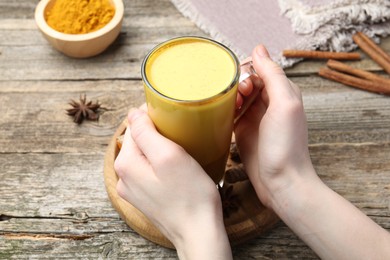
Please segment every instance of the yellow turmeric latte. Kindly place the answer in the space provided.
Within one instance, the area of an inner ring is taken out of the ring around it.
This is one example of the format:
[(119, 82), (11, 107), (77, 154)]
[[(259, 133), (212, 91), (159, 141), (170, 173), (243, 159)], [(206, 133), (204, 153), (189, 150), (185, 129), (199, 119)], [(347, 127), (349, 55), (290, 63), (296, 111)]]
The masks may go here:
[(52, 8), (46, 12), (46, 20), (49, 26), (60, 32), (68, 34), (83, 34), (95, 31), (106, 25), (113, 17), (115, 13), (115, 9), (109, 0), (56, 0)]
[(238, 61), (232, 52), (218, 43), (203, 38), (191, 37), (180, 37), (164, 43), (152, 51), (145, 61), (142, 70), (145, 88), (145, 94), (148, 107), (148, 113), (160, 133), (183, 147), (203, 168), (216, 183), (220, 181), (225, 171), (226, 161), (228, 157), (232, 134), (238, 81), (239, 67)]

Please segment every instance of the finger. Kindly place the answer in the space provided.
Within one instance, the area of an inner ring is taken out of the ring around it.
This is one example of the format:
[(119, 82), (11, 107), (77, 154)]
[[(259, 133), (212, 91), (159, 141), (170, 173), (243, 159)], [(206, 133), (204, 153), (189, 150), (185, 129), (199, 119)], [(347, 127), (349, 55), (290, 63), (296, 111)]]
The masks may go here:
[(263, 86), (263, 84), (260, 78), (256, 75), (252, 75), (247, 79), (250, 84), (250, 85), (246, 91), (248, 91), (247, 96), (244, 96), (240, 94), (242, 93), (238, 93), (238, 98), (241, 98), (236, 102), (241, 106), (236, 106), (235, 118), (234, 123), (236, 124), (239, 120), (246, 112), (250, 107), (252, 107), (255, 100), (259, 98), (259, 94), (262, 90)]
[(254, 68), (256, 72), (263, 81), (269, 97), (270, 101), (278, 102), (278, 99), (281, 103), (285, 99), (296, 98), (297, 96), (294, 90), (290, 87), (290, 82), (287, 78), (282, 68), (273, 61), (271, 59), (267, 50), (263, 45), (258, 45), (254, 50), (252, 54), (253, 64)]
[(237, 93), (236, 100), (236, 108), (237, 110), (242, 106), (243, 102), (243, 98), (241, 94), (239, 93)]
[[(119, 178), (123, 178), (127, 179), (133, 176), (130, 176), (129, 172), (134, 173), (140, 172), (144, 172), (150, 169), (150, 164), (147, 159), (143, 153), (135, 143), (132, 137), (131, 133), (131, 129), (129, 125), (129, 120), (127, 120), (127, 128), (126, 128), (121, 148), (119, 153), (115, 161), (114, 168), (117, 173)], [(129, 110), (128, 116), (132, 114), (135, 109)]]
[(157, 164), (167, 157), (167, 154), (174, 149), (180, 147), (176, 144), (170, 140), (161, 135), (156, 129), (152, 121), (144, 110), (136, 110), (131, 113), (130, 112), (128, 117), (131, 130), (131, 135), (135, 143), (146, 157), (152, 166)]
[(138, 108), (140, 109), (146, 112), (147, 112), (147, 105), (148, 104), (144, 103)]
[(239, 93), (245, 97), (250, 95), (252, 93), (253, 87), (252, 80), (249, 78), (248, 78), (243, 81), (239, 83), (238, 88)]
[(241, 108), (245, 101), (248, 96), (250, 96), (253, 90), (253, 86), (251, 78), (248, 78), (243, 81), (239, 83), (238, 87), (238, 91), (236, 99), (236, 109), (238, 110)]
[(115, 161), (114, 168), (119, 178), (126, 180), (133, 178), (132, 174), (139, 172), (138, 169), (142, 167), (150, 167), (148, 162), (144, 155), (134, 142), (131, 136), (131, 129), (128, 127), (125, 132), (121, 149)]

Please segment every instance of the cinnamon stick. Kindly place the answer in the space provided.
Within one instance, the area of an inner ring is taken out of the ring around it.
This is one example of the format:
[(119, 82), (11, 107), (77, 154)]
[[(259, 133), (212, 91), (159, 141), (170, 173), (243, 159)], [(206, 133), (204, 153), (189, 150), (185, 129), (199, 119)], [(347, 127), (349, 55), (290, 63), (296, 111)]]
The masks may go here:
[(336, 52), (322, 51), (300, 50), (284, 50), (282, 55), (288, 58), (303, 58), (322, 59), (326, 59), (347, 60), (359, 60), (360, 58), (360, 54), (356, 52), (351, 53), (345, 52)]
[(344, 73), (350, 74), (366, 79), (379, 82), (386, 85), (390, 88), (390, 78), (386, 78), (370, 72), (352, 67), (344, 63), (334, 60), (328, 60), (327, 65), (328, 67), (336, 70), (342, 72), (346, 72)]
[(390, 55), (387, 53), (381, 48), (365, 34), (362, 32), (357, 32), (356, 34), (360, 37), (373, 49), (382, 56), (390, 63)]
[(372, 44), (365, 40), (365, 39), (362, 33), (357, 33), (353, 35), (353, 39), (356, 44), (368, 55), (379, 65), (388, 73), (390, 74), (390, 61), (388, 61), (386, 57), (388, 55), (383, 55), (383, 53), (372, 46)]
[(357, 88), (368, 91), (383, 94), (390, 95), (390, 87), (378, 82), (359, 78), (339, 72), (326, 68), (321, 68), (319, 71), (319, 75), (326, 78), (330, 79), (343, 84)]

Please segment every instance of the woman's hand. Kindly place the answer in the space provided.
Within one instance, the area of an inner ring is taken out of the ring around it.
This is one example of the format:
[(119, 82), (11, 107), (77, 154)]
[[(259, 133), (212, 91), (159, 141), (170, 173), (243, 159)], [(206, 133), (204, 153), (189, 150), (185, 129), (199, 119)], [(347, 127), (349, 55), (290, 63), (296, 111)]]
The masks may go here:
[(126, 131), (121, 150), (115, 162), (115, 169), (119, 177), (117, 189), (119, 195), (145, 214), (170, 241), (175, 245), (180, 258), (191, 259), (228, 259), (232, 257), (223, 221), (221, 201), (218, 191), (214, 183), (201, 167), (183, 148), (159, 134), (145, 111), (141, 110), (135, 110), (130, 112), (128, 116), (129, 126)]
[(255, 101), (236, 124), (235, 129), (236, 139), (242, 160), (253, 185), (261, 201), (266, 205), (272, 207), (273, 197), (294, 183), (292, 178), (295, 174), (310, 175), (315, 175), (309, 156), (307, 127), (300, 90), (295, 84), (288, 80), (281, 68), (271, 60), (268, 53), (264, 47), (260, 45), (255, 48), (252, 54), (253, 66), (263, 84), (256, 84), (255, 80), (246, 80), (244, 84), (239, 85), (239, 96), (238, 101), (250, 95), (255, 90), (260, 91)]
[[(318, 177), (311, 163), (308, 148), (308, 133), (301, 94), (297, 86), (288, 80), (283, 71), (278, 65), (271, 61), (267, 52), (263, 46), (257, 46), (252, 55), (254, 68), (264, 84), (255, 102), (240, 119), (235, 127), (236, 139), (242, 161), (258, 196), (265, 205), (271, 207), (287, 225), (323, 259), (387, 259), (390, 254), (390, 234), (374, 222), (349, 202), (326, 186)], [(239, 87), (241, 97), (248, 95), (248, 85)]]

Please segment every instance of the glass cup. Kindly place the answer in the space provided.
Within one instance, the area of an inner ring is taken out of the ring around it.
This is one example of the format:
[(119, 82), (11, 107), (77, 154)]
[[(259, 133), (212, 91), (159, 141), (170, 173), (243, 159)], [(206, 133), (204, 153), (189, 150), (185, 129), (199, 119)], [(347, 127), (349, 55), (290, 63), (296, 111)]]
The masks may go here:
[(230, 49), (218, 42), (202, 37), (180, 37), (169, 40), (158, 45), (148, 53), (143, 62), (141, 70), (149, 116), (161, 134), (183, 147), (203, 168), (215, 183), (219, 183), (223, 177), (229, 153), (235, 117), (235, 106), (238, 83), (253, 74), (253, 69), (250, 63), (246, 73), (240, 77), (240, 65), (236, 56)]

